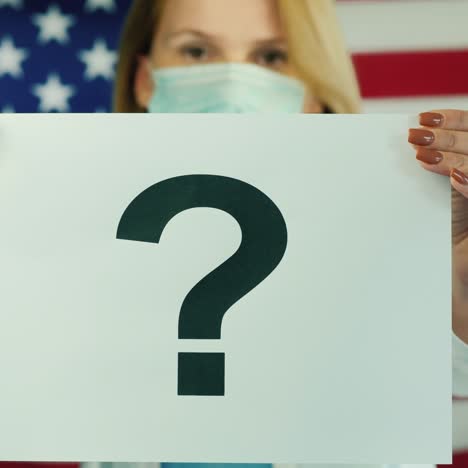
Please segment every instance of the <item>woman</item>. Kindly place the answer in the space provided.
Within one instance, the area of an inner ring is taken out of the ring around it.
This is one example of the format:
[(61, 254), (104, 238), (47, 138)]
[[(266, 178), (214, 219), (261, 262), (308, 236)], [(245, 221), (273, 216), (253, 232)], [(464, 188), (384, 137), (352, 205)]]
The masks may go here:
[[(115, 93), (115, 112), (256, 112), (357, 113), (360, 108), (359, 91), (351, 60), (343, 43), (332, 0), (134, 0), (122, 37)], [(468, 112), (445, 110), (420, 114), (422, 128), (410, 130), (409, 139), (423, 168), (449, 177), (453, 188), (453, 295), (454, 393), (468, 396), (468, 178), (468, 122)], [(118, 464), (126, 468), (134, 464)], [(177, 468), (182, 464), (169, 464)]]

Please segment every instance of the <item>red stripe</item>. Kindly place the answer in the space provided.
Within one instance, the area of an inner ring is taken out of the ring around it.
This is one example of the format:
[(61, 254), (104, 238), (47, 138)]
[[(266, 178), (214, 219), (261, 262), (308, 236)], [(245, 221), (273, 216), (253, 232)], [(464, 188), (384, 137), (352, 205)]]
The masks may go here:
[(434, 51), (402, 52), (370, 53), (355, 53), (353, 57), (361, 88), (361, 93), (364, 98), (404, 97), (454, 95), (468, 95), (468, 49), (462, 50)]
[(468, 466), (468, 454), (454, 454), (453, 456), (453, 460), (452, 465), (436, 465), (439, 467), (446, 467), (463, 468), (467, 468)]
[(80, 463), (56, 462), (22, 462), (11, 461), (7, 462), (0, 462), (0, 468), (80, 468)]

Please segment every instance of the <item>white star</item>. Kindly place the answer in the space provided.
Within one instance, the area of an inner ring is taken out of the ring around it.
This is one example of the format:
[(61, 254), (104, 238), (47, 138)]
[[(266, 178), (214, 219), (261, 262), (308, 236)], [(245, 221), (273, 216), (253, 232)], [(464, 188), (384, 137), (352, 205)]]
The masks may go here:
[(105, 41), (101, 39), (97, 39), (94, 43), (92, 49), (78, 52), (78, 58), (85, 63), (86, 67), (84, 75), (87, 80), (91, 80), (100, 76), (109, 80), (114, 76), (114, 66), (117, 59), (117, 54), (113, 51), (107, 48)]
[(22, 8), (23, 6), (23, 0), (0, 0), (0, 8), (7, 6), (8, 6), (16, 10), (18, 10)]
[(21, 66), (21, 62), (27, 58), (28, 54), (26, 49), (15, 48), (13, 41), (10, 37), (5, 37), (0, 44), (0, 76), (8, 74), (15, 78), (19, 77), (23, 75), (23, 71)]
[(55, 74), (50, 74), (45, 84), (38, 84), (33, 86), (32, 91), (40, 100), (39, 111), (44, 112), (49, 112), (54, 110), (60, 112), (67, 112), (69, 109), (68, 99), (75, 94), (74, 87), (69, 85), (66, 85), (62, 83), (59, 76)]
[(15, 113), (15, 108), (14, 110), (13, 106), (7, 105), (2, 108), (1, 113)]
[(32, 21), (40, 30), (38, 39), (40, 43), (45, 43), (49, 41), (54, 40), (62, 44), (66, 43), (69, 40), (67, 28), (71, 27), (75, 22), (73, 15), (63, 15), (57, 5), (50, 5), (46, 13), (33, 15)]
[(90, 12), (94, 11), (98, 9), (102, 9), (108, 12), (114, 12), (115, 10), (115, 5), (114, 0), (86, 0), (85, 9), (86, 11)]

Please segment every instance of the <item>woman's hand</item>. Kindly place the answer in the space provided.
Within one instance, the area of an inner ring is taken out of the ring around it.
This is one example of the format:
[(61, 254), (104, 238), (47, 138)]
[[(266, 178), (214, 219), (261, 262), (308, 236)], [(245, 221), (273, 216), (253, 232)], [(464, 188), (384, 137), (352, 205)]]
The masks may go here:
[(453, 297), (452, 320), (453, 330), (458, 337), (468, 344), (468, 111), (454, 110), (437, 110), (420, 114), (420, 123), (422, 127), (418, 129), (410, 129), (408, 141), (412, 143), (417, 152), (416, 157), (420, 162), (423, 168), (436, 173), (450, 177), (452, 188), (452, 225)]

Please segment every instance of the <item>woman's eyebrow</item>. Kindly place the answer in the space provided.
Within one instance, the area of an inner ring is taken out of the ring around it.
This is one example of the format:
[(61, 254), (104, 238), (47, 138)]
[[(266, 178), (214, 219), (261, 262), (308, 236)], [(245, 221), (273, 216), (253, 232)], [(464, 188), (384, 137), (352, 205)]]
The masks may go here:
[[(201, 39), (215, 42), (216, 41), (221, 41), (220, 37), (200, 30), (188, 28), (170, 32), (163, 37), (164, 44), (169, 44), (173, 40), (178, 38), (185, 37), (189, 39)], [(251, 45), (255, 47), (276, 46), (286, 46), (288, 40), (283, 36), (276, 36), (263, 39), (255, 39), (251, 41)]]
[(180, 30), (174, 31), (165, 35), (163, 40), (166, 44), (170, 43), (174, 39), (186, 36), (192, 38), (202, 39), (209, 40), (217, 40), (217, 37), (196, 29), (184, 29)]
[(254, 40), (252, 44), (258, 47), (271, 46), (286, 46), (287, 44), (287, 39), (281, 36), (277, 36), (279, 37), (275, 37), (266, 39), (262, 39)]

